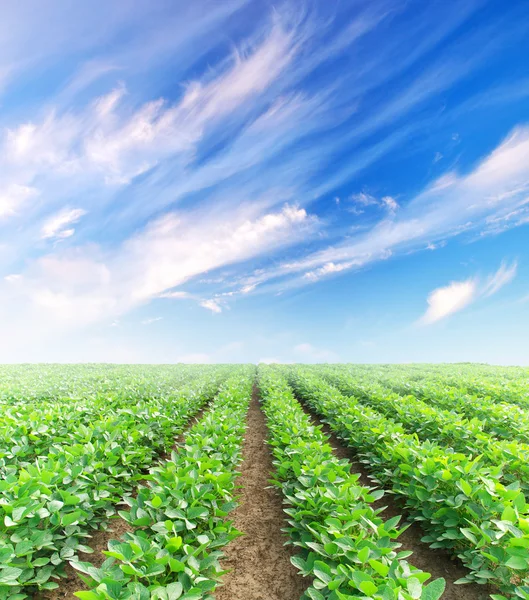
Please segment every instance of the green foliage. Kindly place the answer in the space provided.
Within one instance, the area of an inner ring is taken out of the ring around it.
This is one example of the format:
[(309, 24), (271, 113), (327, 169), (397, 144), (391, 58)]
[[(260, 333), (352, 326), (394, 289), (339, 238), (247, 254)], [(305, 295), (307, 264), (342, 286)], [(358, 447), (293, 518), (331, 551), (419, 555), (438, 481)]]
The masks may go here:
[(187, 600), (209, 598), (223, 572), (220, 566), (221, 548), (239, 534), (227, 516), (236, 505), (234, 498), (236, 488), (237, 466), (241, 459), (241, 447), (245, 429), (245, 418), (251, 394), (253, 367), (244, 367), (225, 383), (206, 414), (188, 433), (182, 446), (172, 453), (171, 459), (151, 469), (148, 483), (137, 487), (137, 495), (126, 499), (128, 510), (119, 513), (135, 530), (131, 533), (127, 533), (119, 540), (111, 540), (105, 553), (109, 557), (99, 569), (88, 563), (70, 561), (81, 574), (92, 591), (76, 593), (79, 598), (87, 600), (157, 598), (165, 600), (178, 599)]
[(461, 583), (472, 581), (494, 584), (508, 597), (527, 598), (529, 579), (529, 533), (528, 506), (518, 481), (503, 486), (501, 465), (494, 466), (479, 456), (475, 457), (446, 449), (432, 442), (421, 442), (416, 435), (407, 434), (403, 427), (350, 397), (345, 397), (336, 389), (308, 369), (291, 370), (291, 381), (297, 393), (322, 415), (343, 439), (358, 450), (382, 483), (391, 487), (394, 493), (403, 499), (413, 518), (419, 521), (428, 535), (423, 539), (435, 548), (444, 548), (456, 554), (471, 571)]
[[(228, 371), (225, 367), (201, 367), (202, 373), (191, 367), (190, 383), (182, 387), (183, 378), (188, 367), (176, 367), (177, 377), (170, 379), (177, 389), (160, 386), (157, 378), (150, 382), (140, 379), (132, 390), (128, 375), (123, 378), (124, 391), (121, 395), (112, 395), (109, 383), (94, 384), (93, 398), (83, 386), (82, 399), (73, 399), (70, 407), (64, 398), (51, 396), (41, 399), (37, 393), (35, 401), (43, 403), (43, 411), (39, 413), (29, 400), (25, 409), (29, 419), (20, 423), (16, 432), (10, 420), (6, 419), (0, 442), (11, 449), (2, 453), (0, 466), (0, 598), (25, 597), (35, 589), (46, 590), (57, 586), (56, 579), (65, 576), (64, 566), (81, 552), (91, 552), (89, 545), (90, 534), (97, 528), (105, 527), (117, 510), (117, 504), (134, 492), (138, 480), (148, 477), (147, 471), (155, 462), (158, 455), (172, 446), (174, 439), (203, 404), (212, 398)], [(11, 407), (10, 415), (24, 413), (23, 399), (4, 395), (3, 401)], [(15, 445), (7, 438), (16, 434), (20, 435)], [(130, 398), (135, 388), (138, 396), (133, 403)], [(119, 382), (113, 381), (112, 386), (117, 390)]]
[(345, 394), (354, 398), (380, 412), (387, 418), (401, 424), (406, 431), (416, 433), (421, 440), (433, 440), (457, 452), (462, 452), (475, 456), (480, 455), (483, 463), (491, 466), (502, 465), (501, 481), (507, 485), (518, 481), (524, 493), (529, 493), (529, 445), (518, 441), (499, 440), (487, 432), (487, 420), (475, 417), (471, 419), (462, 416), (456, 412), (436, 407), (411, 395), (401, 396), (370, 378), (355, 375), (342, 368), (329, 367), (321, 370), (323, 377)]
[(276, 483), (281, 489), (287, 504), (288, 530), (292, 543), (303, 550), (292, 561), (302, 574), (313, 578), (313, 583), (304, 596), (313, 600), (345, 600), (359, 598), (407, 600), (422, 598), (437, 600), (444, 592), (444, 580), (438, 580), (424, 586), (430, 575), (411, 566), (405, 559), (409, 553), (398, 552), (398, 517), (385, 522), (371, 504), (382, 495), (379, 490), (372, 490), (358, 484), (358, 475), (350, 473), (348, 462), (336, 458), (321, 429), (311, 424), (282, 378), (269, 367), (259, 367), (259, 384), (275, 459)]

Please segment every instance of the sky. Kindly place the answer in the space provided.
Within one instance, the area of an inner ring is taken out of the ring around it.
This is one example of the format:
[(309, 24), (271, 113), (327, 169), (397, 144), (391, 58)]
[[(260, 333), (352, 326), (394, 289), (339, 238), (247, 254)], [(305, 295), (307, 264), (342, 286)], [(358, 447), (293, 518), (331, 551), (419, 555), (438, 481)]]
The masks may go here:
[(4, 5), (0, 33), (0, 362), (444, 362), (473, 361), (529, 365), (529, 4), (524, 0), (407, 0), (273, 0), (89, 2), (54, 0), (44, 5), (24, 0)]

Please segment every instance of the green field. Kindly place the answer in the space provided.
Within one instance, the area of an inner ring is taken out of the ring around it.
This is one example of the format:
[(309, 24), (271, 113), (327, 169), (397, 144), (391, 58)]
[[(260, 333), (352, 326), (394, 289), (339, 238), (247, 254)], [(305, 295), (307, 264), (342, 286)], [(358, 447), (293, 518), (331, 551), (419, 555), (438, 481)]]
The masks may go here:
[(529, 369), (464, 364), (460, 365), (130, 365), (21, 365), (0, 367), (0, 599), (48, 598), (193, 600), (255, 598), (358, 600), (529, 598)]

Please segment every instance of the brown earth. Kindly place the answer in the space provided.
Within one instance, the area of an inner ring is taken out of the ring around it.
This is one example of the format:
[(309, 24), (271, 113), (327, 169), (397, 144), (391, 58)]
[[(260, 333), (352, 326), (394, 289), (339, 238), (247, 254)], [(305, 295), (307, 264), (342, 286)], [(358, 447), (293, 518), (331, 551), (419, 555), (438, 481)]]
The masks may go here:
[(297, 574), (297, 570), (290, 562), (290, 558), (293, 554), (290, 547), (284, 545), (288, 538), (281, 530), (285, 523), (282, 502), (279, 492), (269, 486), (268, 480), (272, 471), (272, 456), (266, 443), (267, 429), (264, 416), (259, 406), (257, 390), (255, 388), (249, 410), (239, 484), (243, 490), (239, 505), (232, 514), (236, 528), (245, 534), (230, 543), (225, 550), (226, 557), (222, 560), (223, 567), (232, 571), (223, 577), (223, 585), (217, 589), (215, 596), (216, 600), (299, 600), (310, 583)]
[[(446, 589), (441, 600), (488, 600), (491, 594), (499, 592), (488, 585), (473, 584), (455, 585), (455, 581), (467, 575), (468, 571), (457, 558), (452, 558), (450, 554), (442, 549), (432, 549), (425, 543), (420, 540), (425, 534), (417, 522), (412, 522), (408, 529), (399, 536), (398, 540), (402, 545), (401, 550), (412, 551), (413, 555), (408, 558), (409, 563), (432, 575), (432, 580), (442, 577), (446, 580)], [(381, 489), (381, 486), (374, 482), (365, 464), (359, 462), (354, 449), (347, 447), (333, 432), (328, 424), (322, 422), (319, 417), (300, 401), (302, 407), (315, 424), (321, 425), (323, 432), (327, 435), (336, 456), (341, 459), (347, 459), (351, 464), (351, 472), (360, 474), (359, 482), (366, 487)], [(403, 515), (401, 526), (406, 522), (407, 513), (397, 502), (394, 496), (385, 490), (386, 494), (372, 505), (377, 508), (386, 507), (381, 515), (386, 520), (398, 515)]]

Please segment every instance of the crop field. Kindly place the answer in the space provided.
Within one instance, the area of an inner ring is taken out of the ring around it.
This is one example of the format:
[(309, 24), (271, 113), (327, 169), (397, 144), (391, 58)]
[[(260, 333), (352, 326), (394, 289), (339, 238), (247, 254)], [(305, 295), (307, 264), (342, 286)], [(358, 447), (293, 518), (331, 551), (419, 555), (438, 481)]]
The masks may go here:
[(529, 369), (480, 365), (91, 365), (21, 365), (0, 367), (0, 600), (79, 598), (86, 600), (126, 599), (145, 600), (432, 600), (529, 599)]

